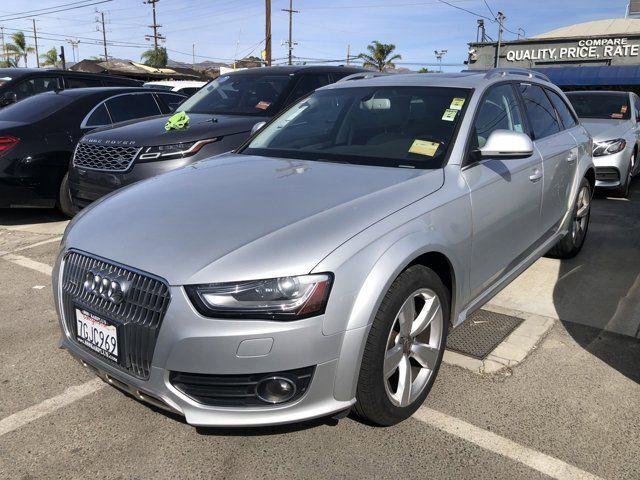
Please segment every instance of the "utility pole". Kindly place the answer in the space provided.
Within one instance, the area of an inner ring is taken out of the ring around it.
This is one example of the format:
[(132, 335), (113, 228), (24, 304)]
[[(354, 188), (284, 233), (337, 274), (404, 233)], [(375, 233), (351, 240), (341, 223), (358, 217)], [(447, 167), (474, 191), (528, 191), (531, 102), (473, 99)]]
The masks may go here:
[(72, 48), (72, 52), (73, 58), (74, 63), (78, 61), (77, 58), (79, 58), (79, 47), (78, 45), (81, 41), (78, 39), (68, 39), (70, 38), (66, 39), (66, 42), (70, 44)]
[(63, 70), (66, 70), (66, 59), (63, 45), (61, 45), (60, 48), (60, 52), (59, 56), (61, 60)]
[(289, 13), (289, 30), (288, 43), (287, 41), (288, 47), (288, 65), (292, 65), (292, 60), (293, 46), (298, 44), (293, 42), (292, 35), (292, 27), (293, 13), (299, 13), (299, 11), (293, 9), (293, 0), (289, 0), (289, 9), (283, 9), (281, 10)]
[(271, 0), (265, 0), (265, 57), (264, 59), (267, 66), (271, 66), (272, 62), (272, 48), (271, 25)]
[[(98, 26), (96, 27), (97, 31), (102, 31), (103, 41), (104, 53), (105, 61), (108, 61), (108, 57), (107, 46), (106, 36), (105, 19), (104, 12), (98, 12), (96, 9), (96, 13), (100, 13), (100, 18), (96, 18), (96, 23), (98, 23)], [(100, 25), (101, 23), (101, 27), (100, 29)]]
[(498, 22), (499, 24), (498, 39), (496, 47), (496, 52), (494, 64), (494, 67), (499, 67), (500, 61), (499, 59), (500, 55), (501, 46), (503, 31), (503, 24), (506, 19), (503, 13), (499, 11), (497, 17)]
[(349, 66), (350, 64), (350, 43), (349, 45), (348, 43), (347, 48), (346, 65)]
[(0, 26), (0, 36), (2, 47), (2, 57), (5, 61), (6, 60), (8, 59), (6, 49), (4, 35), (4, 26)]
[(37, 35), (36, 24), (36, 20), (32, 19), (33, 24), (33, 28), (35, 45), (35, 53), (36, 57), (37, 67), (38, 69), (40, 66), (39, 59), (38, 44)]
[(192, 64), (195, 65), (195, 43), (192, 43)]
[(147, 0), (143, 2), (143, 3), (152, 5), (153, 19), (153, 24), (148, 27), (153, 29), (153, 35), (144, 35), (147, 40), (153, 38), (154, 44), (154, 50), (158, 50), (158, 40), (162, 40), (166, 39), (162, 35), (158, 33), (158, 29), (162, 26), (157, 23), (156, 16), (156, 3), (161, 0)]

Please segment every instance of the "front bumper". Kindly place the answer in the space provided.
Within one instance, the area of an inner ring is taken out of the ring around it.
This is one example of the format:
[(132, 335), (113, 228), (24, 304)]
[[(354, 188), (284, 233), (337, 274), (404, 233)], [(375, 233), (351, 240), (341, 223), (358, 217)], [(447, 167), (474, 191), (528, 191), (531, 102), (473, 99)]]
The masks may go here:
[[(148, 379), (134, 377), (100, 356), (89, 351), (77, 343), (65, 326), (67, 322), (61, 317), (62, 334), (61, 345), (107, 382), (130, 393), (138, 399), (183, 415), (189, 424), (200, 426), (260, 426), (296, 422), (330, 415), (350, 408), (355, 400), (339, 400), (334, 397), (334, 386), (337, 373), (340, 351), (345, 341), (358, 343), (366, 331), (358, 330), (327, 336), (322, 333), (323, 316), (315, 317), (292, 322), (211, 319), (200, 316), (193, 308), (182, 287), (171, 287), (171, 301), (159, 332)], [(208, 374), (250, 374), (283, 371), (315, 365), (315, 371), (309, 387), (299, 399), (279, 405), (243, 407), (222, 407), (205, 405), (182, 393), (171, 384), (170, 375), (172, 371)], [(260, 351), (246, 347), (246, 340), (271, 339), (270, 347)], [(58, 305), (59, 315), (64, 315), (62, 308)]]
[(69, 184), (72, 201), (76, 209), (82, 209), (94, 201), (120, 188), (190, 164), (198, 160), (197, 156), (192, 157), (152, 162), (135, 163), (131, 169), (125, 172), (112, 172), (101, 170), (94, 170), (81, 167), (71, 166), (69, 170)]
[(615, 154), (596, 157), (593, 157), (593, 161), (596, 168), (596, 187), (601, 188), (617, 188), (622, 184), (627, 177), (630, 162), (631, 152), (626, 149)]

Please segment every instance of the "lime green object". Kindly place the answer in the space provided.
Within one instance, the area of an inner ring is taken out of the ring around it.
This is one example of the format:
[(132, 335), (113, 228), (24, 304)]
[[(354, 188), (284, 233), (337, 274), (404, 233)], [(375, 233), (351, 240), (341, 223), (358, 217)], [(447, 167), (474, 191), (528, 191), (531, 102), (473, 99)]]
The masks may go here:
[(165, 130), (169, 131), (173, 129), (184, 129), (188, 127), (189, 123), (189, 118), (187, 114), (183, 111), (179, 111), (170, 117), (167, 121), (165, 125)]

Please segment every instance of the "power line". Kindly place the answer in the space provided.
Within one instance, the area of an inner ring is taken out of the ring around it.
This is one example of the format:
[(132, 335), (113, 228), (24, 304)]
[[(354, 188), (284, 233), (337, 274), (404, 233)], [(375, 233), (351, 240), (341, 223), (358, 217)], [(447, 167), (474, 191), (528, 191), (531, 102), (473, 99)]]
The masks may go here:
[(45, 10), (49, 10), (67, 6), (72, 5), (76, 5), (82, 3), (86, 3), (92, 0), (83, 0), (55, 6), (26, 11), (18, 12), (12, 12), (14, 13), (0, 15), (0, 17), (10, 17), (14, 15), (19, 15), (28, 14)]
[(91, 3), (86, 4), (62, 9), (49, 11), (41, 13), (38, 13), (30, 15), (25, 15), (9, 18), (4, 18), (0, 19), (2, 22), (16, 20), (26, 18), (30, 18), (35, 16), (39, 16), (51, 13), (54, 13), (82, 8), (99, 4), (101, 4), (113, 1), (114, 0), (101, 0), (99, 1), (95, 1)]

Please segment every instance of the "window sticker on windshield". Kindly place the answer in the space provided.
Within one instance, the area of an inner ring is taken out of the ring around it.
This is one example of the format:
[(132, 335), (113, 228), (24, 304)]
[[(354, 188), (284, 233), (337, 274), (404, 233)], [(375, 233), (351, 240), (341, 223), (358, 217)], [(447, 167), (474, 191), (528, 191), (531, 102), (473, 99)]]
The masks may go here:
[(629, 108), (625, 105), (623, 105), (622, 107), (621, 105), (621, 110), (620, 110), (622, 114), (626, 113), (627, 112), (627, 108)]
[(461, 110), (465, 102), (465, 98), (454, 98), (451, 103), (450, 105), (450, 109), (457, 110)]
[(255, 108), (263, 110), (266, 110), (271, 104), (271, 102), (265, 101), (261, 101), (256, 104)]
[(408, 152), (411, 153), (433, 157), (436, 153), (439, 147), (439, 143), (415, 139)]
[(456, 116), (458, 112), (458, 110), (452, 109), (446, 109), (442, 117), (442, 120), (447, 121), (454, 121)]

